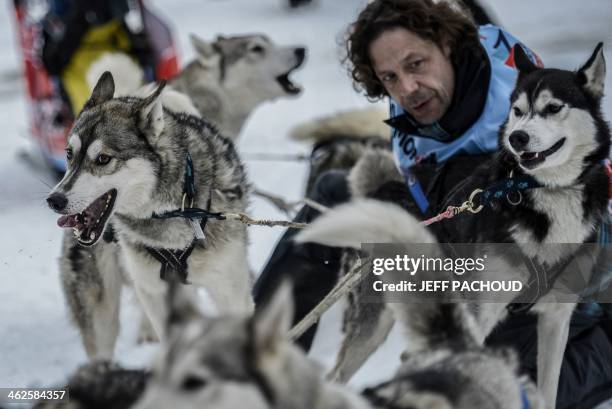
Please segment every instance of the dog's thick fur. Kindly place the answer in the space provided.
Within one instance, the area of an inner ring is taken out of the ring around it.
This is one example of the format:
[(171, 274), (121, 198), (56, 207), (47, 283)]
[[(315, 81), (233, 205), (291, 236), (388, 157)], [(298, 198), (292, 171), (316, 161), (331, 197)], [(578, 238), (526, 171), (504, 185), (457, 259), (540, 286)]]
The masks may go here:
[(267, 305), (257, 310), (254, 316), (244, 315), (226, 315), (215, 318), (202, 316), (192, 298), (180, 287), (174, 285), (170, 293), (171, 307), (167, 325), (168, 337), (153, 367), (153, 376), (141, 400), (135, 405), (134, 409), (147, 409), (176, 407), (185, 409), (214, 407), (219, 409), (245, 407), (251, 408), (318, 409), (330, 408), (347, 409), (369, 409), (366, 401), (342, 386), (323, 381), (319, 366), (308, 358), (301, 350), (286, 338), (292, 320), (293, 306), (290, 287), (284, 284)]
[[(196, 57), (162, 92), (161, 98), (165, 108), (178, 113), (200, 116), (220, 128), (223, 135), (235, 140), (249, 115), (258, 105), (276, 98), (296, 95), (300, 90), (295, 84), (279, 83), (279, 76), (285, 76), (284, 81), (290, 81), (287, 76), (304, 62), (305, 49), (299, 46), (279, 47), (264, 35), (255, 35), (220, 37), (209, 43), (192, 34), (191, 41), (196, 51)], [(121, 291), (126, 280), (122, 261), (119, 257), (119, 247), (110, 231), (96, 246), (85, 248), (79, 245), (69, 232), (65, 234), (60, 260), (61, 279), (72, 320), (79, 329), (88, 358), (111, 359), (119, 330), (118, 316)], [(142, 81), (142, 71), (126, 54), (106, 54), (93, 64), (88, 73), (88, 79), (92, 90), (103, 72), (109, 70), (120, 83), (115, 86), (115, 96), (126, 96), (133, 95), (145, 97), (155, 91), (155, 83), (138, 89)], [(138, 338), (140, 343), (159, 339), (145, 315), (140, 323)]]
[[(231, 141), (220, 135), (210, 124), (199, 118), (165, 109), (160, 100), (161, 87), (145, 99), (133, 97), (113, 98), (114, 85), (111, 73), (101, 77), (88, 102), (76, 121), (68, 142), (70, 157), (68, 171), (51, 193), (48, 200), (52, 208), (63, 215), (59, 224), (81, 230), (77, 238), (83, 248), (66, 238), (62, 264), (63, 283), (74, 316), (81, 329), (89, 357), (110, 358), (118, 329), (118, 313), (120, 282), (119, 270), (124, 269), (157, 335), (161, 335), (166, 314), (163, 299), (167, 285), (160, 278), (160, 263), (149, 254), (145, 247), (179, 250), (187, 248), (194, 238), (194, 230), (185, 219), (153, 219), (151, 215), (181, 208), (187, 152), (192, 156), (196, 195), (192, 206), (206, 209), (209, 202), (211, 212), (245, 212), (250, 188), (244, 170)], [(252, 311), (250, 293), (251, 281), (247, 264), (247, 228), (238, 222), (209, 220), (204, 230), (206, 238), (197, 242), (187, 261), (189, 283), (206, 288), (219, 311)], [(86, 216), (95, 217), (98, 212), (99, 221), (84, 221)], [(107, 202), (107, 210), (101, 210), (100, 200)], [(109, 245), (91, 247), (99, 241)], [(120, 256), (118, 265), (116, 254), (118, 246)], [(112, 231), (107, 221), (112, 218)]]
[(35, 405), (33, 409), (96, 409), (101, 408), (128, 409), (137, 401), (144, 391), (150, 375), (148, 371), (136, 369), (125, 369), (116, 364), (106, 361), (96, 361), (82, 366), (73, 374), (62, 388), (68, 391), (69, 398), (64, 401), (41, 401)]
[(306, 195), (310, 192), (320, 175), (329, 170), (350, 170), (364, 153), (370, 148), (390, 148), (390, 141), (391, 129), (383, 122), (387, 117), (387, 111), (379, 106), (373, 106), (364, 109), (352, 110), (337, 113), (330, 116), (315, 119), (299, 125), (292, 130), (290, 136), (297, 141), (306, 141), (312, 143), (313, 147), (311, 155), (309, 171), (306, 187)]
[[(261, 104), (283, 97), (297, 96), (301, 91), (300, 87), (292, 82), (289, 78), (293, 71), (300, 67), (305, 59), (306, 48), (298, 46), (279, 46), (262, 33), (238, 36), (220, 37), (210, 43), (195, 35), (191, 35), (191, 42), (196, 52), (196, 58), (185, 66), (177, 76), (170, 81), (168, 88), (188, 96), (191, 103), (198, 113), (217, 127), (224, 136), (236, 141), (249, 116)], [(142, 84), (142, 70), (125, 54), (116, 53), (105, 55), (93, 63), (87, 74), (88, 82), (92, 88), (103, 72), (110, 71), (120, 82), (116, 89), (117, 95), (133, 95)], [(167, 91), (163, 98), (177, 98), (176, 94)]]
[[(451, 237), (456, 243), (515, 243), (523, 253), (551, 269), (558, 266), (575, 255), (561, 253), (549, 244), (591, 242), (607, 211), (608, 180), (602, 162), (609, 155), (610, 131), (601, 114), (600, 107), (605, 75), (605, 64), (600, 44), (586, 63), (576, 72), (536, 68), (519, 48), (515, 52), (519, 75), (516, 88), (511, 97), (511, 113), (500, 131), (500, 151), (494, 159), (478, 170), (462, 190), (448, 199), (449, 204), (461, 204), (473, 189), (487, 186), (510, 175), (530, 175), (545, 187), (523, 192), (522, 202), (515, 206), (503, 200), (493, 209), (487, 208), (477, 216), (464, 216), (439, 223), (436, 234), (438, 240), (447, 241)], [(365, 242), (414, 242), (414, 236), (427, 237), (417, 219), (407, 218), (401, 223), (384, 212), (370, 210), (369, 215), (328, 215), (315, 222), (298, 240), (319, 242), (327, 245), (356, 247)], [(567, 340), (570, 319), (575, 303), (555, 303), (554, 284), (552, 290), (541, 298), (531, 311), (538, 313), (538, 386), (543, 392), (547, 408), (554, 408), (561, 363)], [(378, 309), (371, 315), (358, 317), (348, 328), (348, 339), (334, 373), (336, 379), (347, 381), (386, 335), (392, 326), (385, 309)], [(369, 196), (383, 183), (398, 177), (378, 173), (384, 160), (391, 164), (389, 155), (384, 153), (365, 156), (353, 171), (351, 189), (354, 196)], [(506, 316), (506, 303), (480, 303), (474, 312), (480, 333), (479, 342)], [(507, 263), (507, 278), (527, 283), (529, 272), (516, 267), (516, 261)], [(572, 274), (571, 268), (566, 268), (561, 274)], [(363, 331), (359, 326), (364, 324), (370, 326)], [(377, 328), (375, 340), (371, 328)]]
[[(533, 409), (541, 408), (538, 395), (533, 384), (517, 375), (517, 361), (510, 352), (489, 350), (479, 347), (472, 332), (478, 330), (473, 322), (461, 328), (452, 321), (468, 322), (472, 318), (460, 304), (430, 304), (430, 311), (416, 319), (401, 317), (411, 311), (398, 306), (400, 321), (410, 328), (413, 339), (418, 332), (427, 348), (410, 357), (403, 363), (402, 368), (390, 381), (366, 390), (364, 396), (368, 401), (344, 387), (322, 379), (319, 367), (286, 338), (293, 312), (290, 288), (286, 283), (279, 288), (271, 301), (252, 317), (230, 316), (211, 318), (202, 315), (190, 297), (177, 285), (171, 286), (167, 341), (154, 364), (152, 378), (135, 409), (178, 407), (187, 409), (204, 407), (235, 408), (248, 401), (248, 408), (315, 409), (319, 408), (358, 409), (429, 409), (433, 408), (468, 409), (483, 406), (499, 409), (522, 409), (524, 396)], [(431, 328), (439, 328), (441, 319), (450, 325), (444, 327), (444, 334), (434, 333)], [(391, 209), (401, 221), (408, 216), (400, 208)]]

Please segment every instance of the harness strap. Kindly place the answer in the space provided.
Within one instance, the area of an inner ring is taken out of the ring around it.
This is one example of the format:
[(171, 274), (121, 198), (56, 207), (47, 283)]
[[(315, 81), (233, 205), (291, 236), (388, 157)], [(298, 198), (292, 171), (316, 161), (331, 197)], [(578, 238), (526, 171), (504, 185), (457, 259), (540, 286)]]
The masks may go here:
[(174, 274), (176, 278), (178, 278), (182, 284), (189, 284), (187, 277), (187, 260), (195, 247), (196, 241), (194, 240), (187, 248), (180, 250), (162, 249), (145, 246), (145, 248), (149, 254), (155, 258), (161, 265), (160, 270), (160, 279), (169, 282), (171, 278), (171, 274)]
[(426, 214), (429, 207), (429, 202), (425, 194), (419, 181), (415, 175), (409, 172), (406, 179), (406, 184), (415, 202), (419, 208), (422, 214)]
[[(189, 284), (188, 279), (187, 260), (200, 238), (204, 239), (203, 232), (209, 218), (214, 218), (220, 220), (226, 219), (221, 213), (210, 212), (212, 197), (212, 188), (207, 201), (207, 209), (192, 208), (193, 202), (196, 195), (194, 170), (191, 156), (188, 151), (186, 155), (186, 162), (184, 176), (182, 205), (180, 209), (160, 214), (153, 214), (152, 219), (165, 219), (179, 217), (195, 224), (194, 230), (199, 227), (200, 231), (192, 241), (189, 246), (184, 249), (178, 250), (174, 250), (162, 248), (156, 248), (145, 246), (146, 251), (160, 263), (160, 279), (168, 282), (171, 278), (173, 272), (182, 284)], [(189, 207), (185, 209), (185, 201), (188, 201)]]
[(524, 263), (527, 267), (530, 273), (530, 281), (526, 284), (527, 290), (520, 293), (511, 303), (506, 306), (507, 311), (513, 315), (525, 313), (531, 310), (531, 309), (544, 294), (548, 293), (551, 288), (559, 276), (572, 261), (572, 257), (568, 257), (564, 262), (559, 264), (555, 267), (550, 269), (545, 268), (541, 263), (539, 263), (520, 252)]

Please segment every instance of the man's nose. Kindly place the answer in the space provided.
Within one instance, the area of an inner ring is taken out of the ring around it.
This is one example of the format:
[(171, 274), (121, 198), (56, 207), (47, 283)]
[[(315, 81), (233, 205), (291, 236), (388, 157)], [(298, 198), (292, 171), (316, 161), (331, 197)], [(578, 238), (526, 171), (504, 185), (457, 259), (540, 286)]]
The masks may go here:
[(405, 75), (401, 77), (402, 95), (408, 97), (418, 90), (419, 86), (419, 85), (414, 76), (410, 75)]

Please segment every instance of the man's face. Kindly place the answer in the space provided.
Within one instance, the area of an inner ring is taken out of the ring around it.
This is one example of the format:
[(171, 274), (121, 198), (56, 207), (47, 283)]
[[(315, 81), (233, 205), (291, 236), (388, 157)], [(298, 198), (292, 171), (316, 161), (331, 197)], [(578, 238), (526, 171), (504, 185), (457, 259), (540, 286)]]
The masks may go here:
[(369, 53), (375, 73), (390, 96), (394, 99), (420, 124), (427, 125), (437, 122), (444, 114), (450, 105), (454, 90), (454, 70), (451, 63), (449, 48), (440, 49), (435, 43), (425, 40), (409, 31), (402, 28), (394, 28), (385, 31), (369, 45)]

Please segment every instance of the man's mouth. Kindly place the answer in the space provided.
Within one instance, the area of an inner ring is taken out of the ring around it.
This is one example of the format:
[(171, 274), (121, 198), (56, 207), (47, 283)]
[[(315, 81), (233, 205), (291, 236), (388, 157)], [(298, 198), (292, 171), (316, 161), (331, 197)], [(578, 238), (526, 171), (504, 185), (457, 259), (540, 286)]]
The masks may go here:
[(112, 189), (107, 192), (95, 200), (86, 208), (81, 213), (69, 215), (64, 215), (59, 218), (57, 222), (58, 226), (64, 228), (72, 228), (77, 241), (84, 246), (91, 246), (95, 244), (102, 235), (106, 223), (112, 211), (117, 194), (116, 189)]
[(289, 77), (291, 73), (301, 66), (304, 60), (304, 56), (298, 59), (296, 64), (285, 73), (280, 75), (276, 77), (277, 82), (281, 85), (282, 89), (287, 93), (291, 95), (295, 95), (301, 93), (301, 87), (292, 82)]
[(431, 98), (429, 98), (427, 99), (422, 101), (416, 104), (412, 105), (412, 110), (417, 111), (417, 112), (421, 110), (426, 107), (431, 100)]
[(527, 169), (533, 169), (543, 163), (546, 159), (548, 157), (557, 152), (564, 144), (567, 138), (563, 137), (551, 147), (543, 151), (537, 152), (529, 152), (525, 151), (519, 153), (519, 159), (520, 165)]

